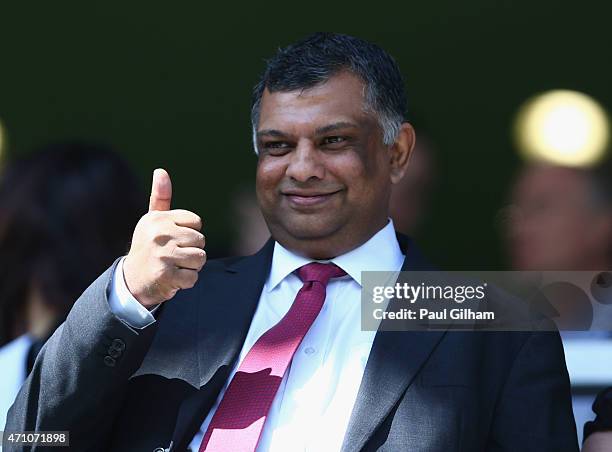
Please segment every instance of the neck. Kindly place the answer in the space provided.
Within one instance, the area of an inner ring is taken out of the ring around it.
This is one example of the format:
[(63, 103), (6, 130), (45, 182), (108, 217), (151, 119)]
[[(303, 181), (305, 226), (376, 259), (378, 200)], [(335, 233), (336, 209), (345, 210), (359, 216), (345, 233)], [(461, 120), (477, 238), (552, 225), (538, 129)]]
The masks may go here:
[(273, 234), (273, 238), (277, 241), (284, 247), (292, 252), (310, 259), (319, 260), (328, 260), (347, 253), (357, 248), (365, 243), (388, 224), (388, 218), (385, 217), (368, 228), (360, 231), (352, 231), (340, 230), (330, 236), (322, 238), (306, 239), (299, 239), (281, 234)]

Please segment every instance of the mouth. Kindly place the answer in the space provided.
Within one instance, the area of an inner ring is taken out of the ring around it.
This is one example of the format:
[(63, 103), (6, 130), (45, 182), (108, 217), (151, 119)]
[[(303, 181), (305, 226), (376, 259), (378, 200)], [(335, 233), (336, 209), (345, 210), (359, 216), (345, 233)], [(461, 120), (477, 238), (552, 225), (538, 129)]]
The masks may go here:
[(333, 196), (340, 193), (341, 189), (333, 192), (323, 193), (291, 192), (286, 192), (282, 194), (286, 196), (290, 204), (297, 207), (304, 207), (317, 206), (325, 203), (332, 199)]

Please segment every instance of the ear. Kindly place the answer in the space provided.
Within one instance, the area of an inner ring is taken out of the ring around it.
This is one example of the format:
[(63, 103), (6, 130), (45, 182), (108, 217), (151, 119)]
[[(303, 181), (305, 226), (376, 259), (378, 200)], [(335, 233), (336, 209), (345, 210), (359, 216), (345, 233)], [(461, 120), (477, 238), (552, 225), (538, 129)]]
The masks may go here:
[(404, 122), (401, 126), (399, 133), (395, 142), (390, 149), (390, 164), (391, 168), (390, 172), (391, 182), (396, 185), (401, 180), (405, 173), (408, 166), (410, 157), (414, 148), (416, 140), (415, 130), (410, 123)]

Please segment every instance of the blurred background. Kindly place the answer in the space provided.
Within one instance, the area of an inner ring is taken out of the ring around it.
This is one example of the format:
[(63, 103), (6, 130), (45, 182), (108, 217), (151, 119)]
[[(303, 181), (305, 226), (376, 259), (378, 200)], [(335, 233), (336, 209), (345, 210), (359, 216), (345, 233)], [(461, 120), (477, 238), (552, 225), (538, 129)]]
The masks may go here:
[[(257, 5), (235, 8), (194, 4), (169, 8), (166, 4), (94, 2), (86, 6), (75, 2), (32, 5), (9, 2), (0, 10), (0, 119), (5, 125), (8, 143), (3, 157), (10, 158), (52, 140), (71, 138), (101, 140), (115, 146), (132, 165), (147, 188), (154, 167), (167, 167), (175, 182), (175, 205), (194, 210), (205, 219), (208, 243), (223, 250), (231, 246), (234, 230), (227, 228), (233, 188), (253, 182), (255, 157), (252, 151), (249, 111), (251, 89), (264, 66), (263, 61), (276, 49), (308, 34), (314, 25), (306, 11), (285, 22), (280, 12), (261, 11)], [(314, 26), (354, 34), (379, 43), (397, 59), (406, 79), (411, 112), (424, 122), (437, 150), (437, 182), (433, 188), (429, 211), (419, 230), (419, 242), (433, 262), (448, 268), (505, 268), (505, 261), (494, 219), (521, 160), (512, 142), (511, 126), (518, 107), (531, 96), (550, 89), (572, 89), (587, 93), (609, 108), (612, 103), (612, 64), (609, 27), (612, 6), (609, 2), (507, 1), (476, 0), (468, 2), (421, 2), (400, 6), (397, 12), (384, 11), (368, 13), (331, 10)], [(329, 20), (336, 15), (345, 21)]]
[[(147, 193), (153, 168), (166, 167), (174, 181), (173, 205), (192, 210), (203, 216), (210, 257), (253, 251), (266, 239), (267, 231), (259, 218), (252, 193), (256, 158), (251, 147), (250, 93), (266, 60), (276, 49), (319, 29), (329, 28), (377, 42), (396, 58), (405, 76), (409, 100), (409, 118), (416, 125), (418, 146), (409, 176), (393, 195), (392, 211), (398, 228), (415, 236), (425, 254), (440, 268), (457, 270), (562, 269), (610, 269), (609, 179), (609, 118), (606, 113), (612, 106), (612, 61), (610, 57), (612, 2), (500, 1), (475, 0), (468, 2), (418, 2), (366, 13), (326, 5), (322, 15), (313, 3), (313, 15), (296, 9), (289, 18), (280, 16), (293, 6), (179, 4), (170, 8), (167, 3), (101, 3), (5, 4), (0, 9), (0, 160), (5, 167), (51, 143), (70, 141), (101, 143), (114, 149), (133, 170), (138, 189)], [(577, 377), (571, 366), (584, 370), (585, 363), (573, 364), (571, 353), (582, 357), (597, 344), (567, 352), (576, 394), (589, 404), (597, 390), (612, 383), (612, 352), (607, 335), (593, 339), (605, 347), (586, 360), (587, 372)], [(568, 242), (568, 249), (559, 253), (559, 244)], [(602, 203), (584, 210), (596, 198)], [(549, 93), (538, 105), (537, 95)], [(12, 336), (4, 331), (4, 343)]]

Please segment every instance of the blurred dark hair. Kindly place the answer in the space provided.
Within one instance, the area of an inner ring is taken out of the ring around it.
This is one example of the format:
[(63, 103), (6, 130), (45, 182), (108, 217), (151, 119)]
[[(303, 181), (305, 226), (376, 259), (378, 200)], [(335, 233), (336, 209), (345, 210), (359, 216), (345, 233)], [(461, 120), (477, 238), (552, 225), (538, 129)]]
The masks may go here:
[(106, 146), (82, 142), (67, 142), (49, 145), (9, 164), (0, 176), (0, 317), (2, 324), (0, 331), (0, 345), (13, 338), (16, 322), (23, 321), (24, 310), (29, 292), (34, 282), (47, 303), (63, 318), (81, 293), (117, 257), (126, 253), (134, 227), (146, 206), (146, 198), (135, 176), (123, 159)]
[(253, 92), (251, 120), (254, 130), (258, 124), (261, 98), (266, 87), (270, 92), (291, 91), (310, 88), (326, 81), (341, 71), (346, 70), (360, 77), (365, 84), (365, 105), (378, 116), (383, 132), (384, 144), (392, 145), (406, 116), (406, 97), (403, 78), (396, 62), (389, 54), (377, 45), (355, 37), (341, 34), (320, 32), (311, 35), (298, 42), (278, 51), (271, 59), (267, 61), (267, 66)]

